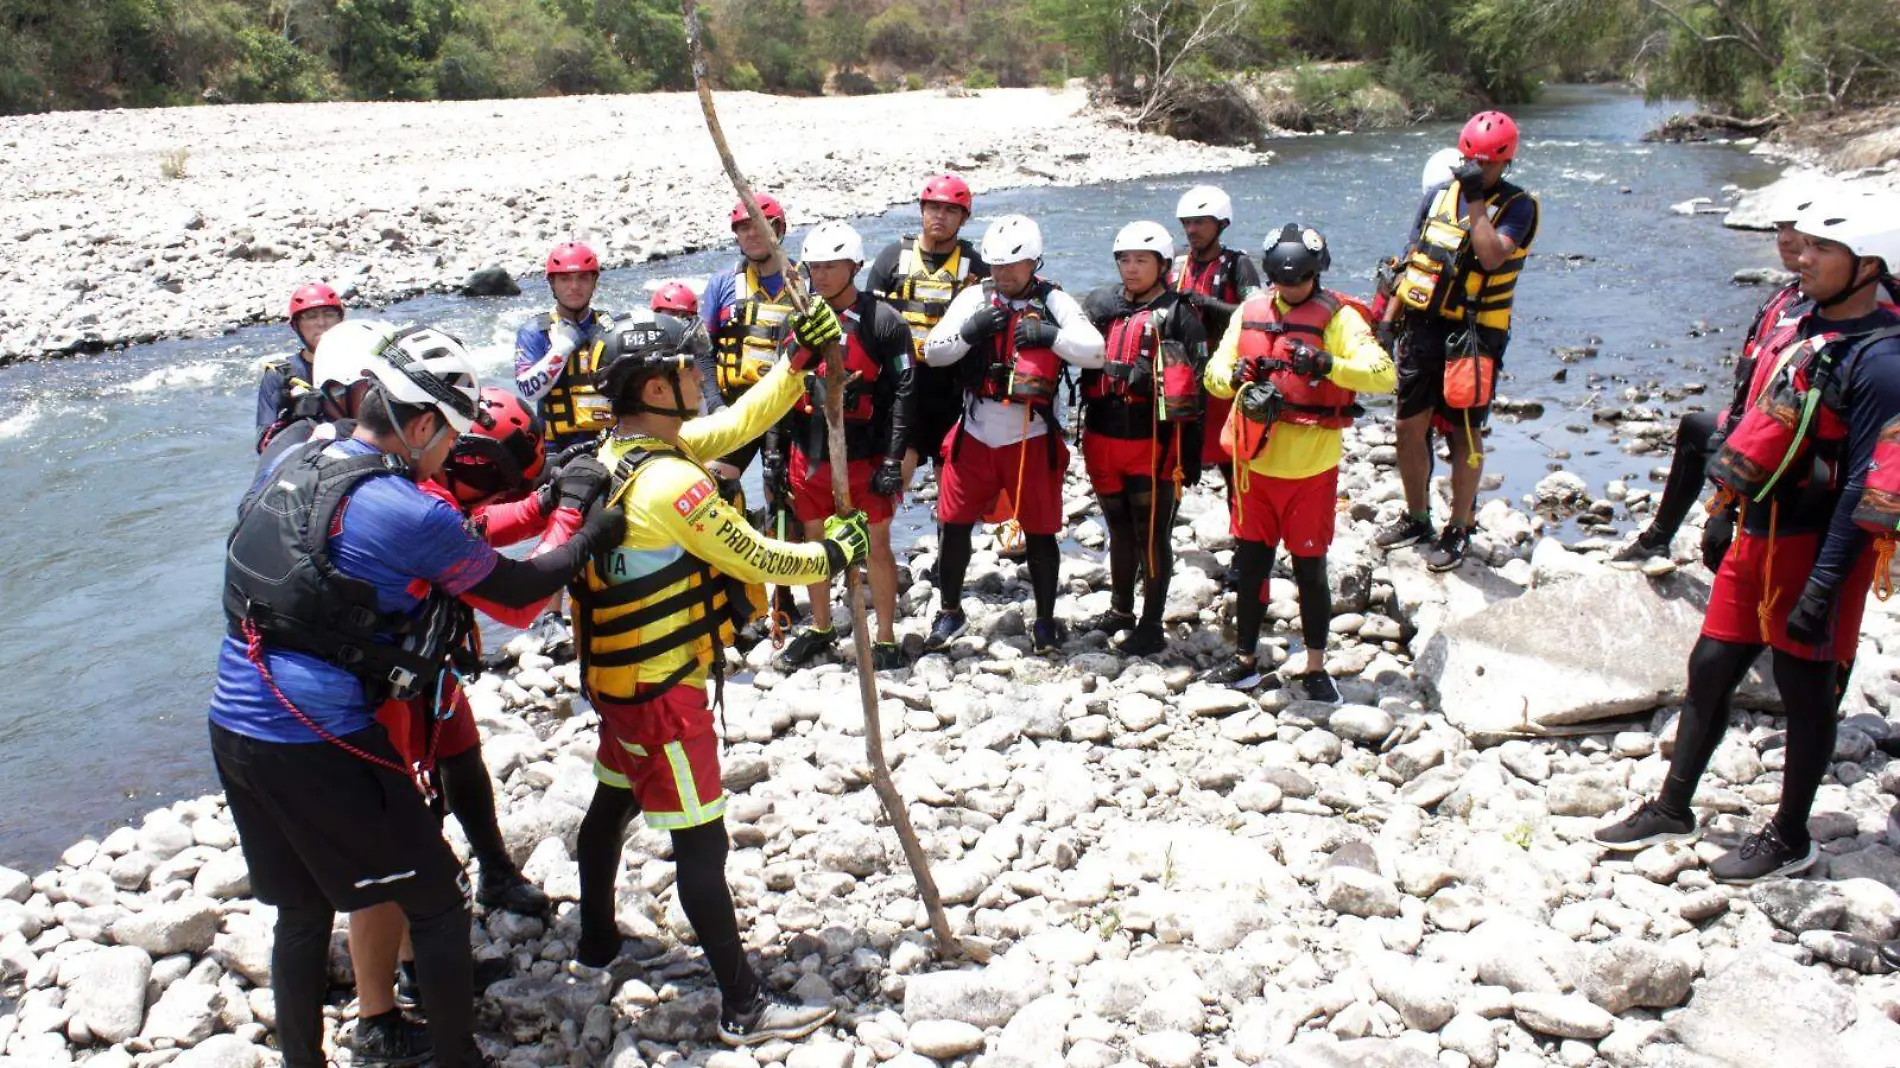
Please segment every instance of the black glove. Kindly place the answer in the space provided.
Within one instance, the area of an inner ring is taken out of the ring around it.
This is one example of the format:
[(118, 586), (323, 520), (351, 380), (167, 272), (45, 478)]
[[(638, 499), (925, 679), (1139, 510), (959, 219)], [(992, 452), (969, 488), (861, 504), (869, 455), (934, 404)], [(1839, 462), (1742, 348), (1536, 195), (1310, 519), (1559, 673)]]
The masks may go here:
[(1477, 203), (1482, 199), (1484, 191), (1484, 180), (1481, 166), (1474, 162), (1467, 162), (1453, 171), (1453, 177), (1459, 189), (1461, 197), (1469, 203)]
[(1197, 309), (1205, 309), (1211, 301), (1210, 295), (1196, 291), (1185, 291), (1180, 294), (1182, 299), (1191, 306)]
[(1015, 331), (1014, 339), (1017, 349), (1034, 348), (1049, 348), (1053, 346), (1060, 334), (1060, 328), (1054, 324), (1039, 318), (1025, 317), (1019, 321)]
[(1733, 541), (1736, 518), (1732, 509), (1726, 509), (1709, 517), (1701, 539), (1701, 557), (1703, 562), (1712, 572), (1718, 570)]
[(1008, 311), (994, 304), (987, 304), (971, 315), (961, 327), (960, 336), (967, 344), (976, 345), (992, 337), (1006, 326), (1009, 316)]
[(626, 516), (622, 509), (615, 507), (597, 510), (586, 518), (574, 538), (585, 545), (584, 555), (593, 556), (619, 545), (624, 539), (626, 528)]
[(1244, 383), (1265, 382), (1270, 377), (1271, 371), (1267, 360), (1257, 357), (1253, 358), (1241, 357), (1236, 362), (1231, 384), (1237, 389)]
[(1291, 352), (1289, 363), (1294, 374), (1301, 378), (1311, 380), (1323, 379), (1332, 369), (1333, 359), (1330, 353), (1309, 345), (1296, 343)]
[(1374, 328), (1374, 336), (1379, 344), (1390, 356), (1397, 336), (1397, 326), (1396, 321), (1387, 321), (1377, 324)]
[(1091, 291), (1085, 298), (1083, 307), (1084, 313), (1098, 329), (1105, 329), (1112, 320), (1121, 316), (1126, 303), (1118, 291), (1112, 288), (1104, 287)]
[(1238, 402), (1245, 416), (1260, 424), (1270, 424), (1275, 421), (1283, 406), (1284, 399), (1280, 392), (1270, 382), (1258, 382), (1251, 384), (1239, 394)]
[(903, 490), (902, 465), (902, 457), (886, 457), (872, 474), (870, 485), (872, 493), (886, 497), (895, 497)]
[(1834, 600), (1834, 592), (1811, 580), (1788, 616), (1786, 630), (1790, 639), (1805, 645), (1819, 645), (1827, 641), (1832, 631)]
[[(608, 486), (609, 472), (596, 458), (583, 456), (572, 460), (560, 469), (550, 483), (556, 509), (567, 508), (585, 512)], [(543, 499), (544, 510), (547, 502)]]

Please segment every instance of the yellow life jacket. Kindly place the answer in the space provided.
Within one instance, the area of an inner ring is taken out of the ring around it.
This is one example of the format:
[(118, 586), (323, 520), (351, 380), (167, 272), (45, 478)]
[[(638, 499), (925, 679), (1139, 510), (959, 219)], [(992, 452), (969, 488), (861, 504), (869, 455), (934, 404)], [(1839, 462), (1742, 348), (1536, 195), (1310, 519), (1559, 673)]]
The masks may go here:
[(917, 237), (905, 236), (901, 241), (894, 289), (883, 296), (905, 320), (920, 353), (930, 331), (945, 314), (950, 303), (967, 283), (964, 267), (964, 243), (958, 240), (949, 255), (936, 270), (930, 270), (917, 247)]
[(1495, 224), (1510, 204), (1521, 197), (1529, 199), (1533, 214), (1532, 225), (1517, 247), (1495, 271), (1483, 272), (1469, 246), (1470, 226), (1468, 218), (1460, 215), (1458, 184), (1450, 183), (1435, 194), (1422, 227), (1407, 254), (1397, 285), (1397, 295), (1407, 310), (1435, 313), (1447, 318), (1473, 321), (1477, 326), (1508, 331), (1515, 286), (1538, 226), (1540, 208), (1535, 196), (1510, 183), (1501, 182), (1486, 194), (1486, 205)]
[[(597, 434), (614, 423), (610, 398), (599, 393), (594, 385), (594, 378), (612, 322), (607, 314), (596, 310), (580, 345), (564, 366), (562, 373), (541, 400), (541, 412), (548, 436), (555, 438)], [(543, 329), (550, 332), (558, 319), (558, 312), (550, 312)]]
[[(723, 648), (732, 642), (735, 631), (751, 621), (765, 601), (764, 590), (733, 580), (676, 544), (642, 550), (617, 547), (590, 560), (575, 590), (579, 609), (574, 613), (585, 691), (590, 698), (626, 703), (651, 700), (684, 681), (698, 685), (701, 672), (711, 673), (717, 686), (723, 684)], [(682, 452), (654, 439), (637, 442), (616, 463), (607, 501), (612, 504), (637, 491), (637, 478), (656, 458), (667, 457), (694, 462)], [(669, 669), (659, 669), (675, 659), (679, 662)]]
[[(787, 330), (786, 322), (793, 310), (788, 286), (782, 283), (776, 296), (764, 293), (755, 265), (747, 261), (734, 278), (739, 290), (731, 318), (719, 325), (715, 340), (716, 381), (722, 395), (729, 403), (762, 378), (776, 360), (778, 347)], [(797, 266), (786, 260), (784, 270), (789, 273)]]

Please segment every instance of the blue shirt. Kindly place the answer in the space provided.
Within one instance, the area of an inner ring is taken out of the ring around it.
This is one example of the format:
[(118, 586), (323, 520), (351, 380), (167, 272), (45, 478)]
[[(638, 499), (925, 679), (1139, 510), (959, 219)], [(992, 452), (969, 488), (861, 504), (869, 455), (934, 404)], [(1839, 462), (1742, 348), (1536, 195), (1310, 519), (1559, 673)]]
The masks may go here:
[[(534, 396), (537, 404), (553, 383), (524, 381), (530, 370), (545, 357), (551, 344), (549, 313), (539, 313), (521, 326), (516, 334), (514, 366), (518, 390), (525, 396)], [(600, 313), (591, 307), (578, 324), (589, 335), (597, 331), (600, 324)]]
[[(339, 514), (339, 529), (328, 542), (338, 571), (372, 585), (382, 612), (417, 612), (431, 587), (456, 597), (488, 576), (495, 566), (496, 552), (468, 529), (462, 515), (403, 476), (374, 476), (358, 485)], [(220, 649), (216, 686), (208, 709), (211, 722), (234, 732), (268, 742), (309, 743), (321, 740), (278, 701), (247, 657), (244, 639), (227, 633)], [(279, 689), (309, 719), (338, 737), (369, 727), (376, 711), (366, 700), (361, 682), (346, 670), (304, 653), (271, 649), (267, 643), (263, 658)], [(370, 454), (375, 446), (351, 439), (330, 446), (329, 455)], [(278, 466), (270, 463), (259, 482)]]

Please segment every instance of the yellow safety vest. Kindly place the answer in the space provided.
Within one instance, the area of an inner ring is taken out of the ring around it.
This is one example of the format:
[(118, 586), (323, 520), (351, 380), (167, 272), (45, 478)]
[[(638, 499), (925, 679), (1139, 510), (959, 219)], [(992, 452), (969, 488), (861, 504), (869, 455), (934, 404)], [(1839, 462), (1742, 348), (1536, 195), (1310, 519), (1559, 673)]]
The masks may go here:
[(917, 239), (907, 235), (901, 241), (895, 288), (884, 296), (907, 323), (920, 353), (930, 331), (945, 314), (950, 303), (967, 282), (963, 268), (963, 242), (957, 242), (951, 253), (935, 271), (928, 269), (922, 256), (916, 249)]
[[(786, 322), (793, 310), (788, 286), (783, 284), (776, 295), (767, 295), (762, 288), (756, 268), (747, 261), (734, 278), (740, 289), (732, 318), (718, 328), (715, 344), (716, 383), (728, 403), (760, 380), (776, 360), (778, 347), (786, 331)], [(786, 261), (784, 271), (796, 271), (796, 265)]]
[(1494, 223), (1518, 197), (1529, 198), (1533, 213), (1532, 225), (1511, 255), (1493, 272), (1481, 271), (1469, 246), (1470, 227), (1468, 218), (1460, 215), (1458, 185), (1451, 183), (1436, 193), (1421, 230), (1408, 253), (1396, 290), (1406, 309), (1435, 312), (1445, 318), (1474, 321), (1478, 326), (1504, 331), (1510, 327), (1514, 289), (1538, 226), (1541, 210), (1535, 195), (1502, 181), (1485, 198)]
[[(599, 393), (594, 386), (594, 378), (612, 320), (603, 312), (595, 311), (593, 322), (588, 326), (583, 340), (541, 402), (541, 410), (548, 435), (553, 438), (596, 434), (614, 423), (610, 398)], [(551, 311), (545, 328), (551, 332), (559, 314)]]

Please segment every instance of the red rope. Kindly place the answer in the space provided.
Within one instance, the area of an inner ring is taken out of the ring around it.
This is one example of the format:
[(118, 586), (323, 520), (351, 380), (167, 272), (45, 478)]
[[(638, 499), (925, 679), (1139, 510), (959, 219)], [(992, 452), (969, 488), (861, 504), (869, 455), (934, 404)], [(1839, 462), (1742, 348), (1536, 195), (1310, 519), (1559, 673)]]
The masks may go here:
[(433, 792), (426, 780), (435, 764), (436, 742), (440, 732), (432, 730), (428, 750), (419, 769), (388, 760), (351, 744), (319, 725), (300, 709), (281, 691), (265, 663), (261, 636), (251, 621), (247, 619), (241, 625), (246, 644), (246, 655), (267, 687), (282, 707), (292, 714), (302, 725), (323, 740), (364, 761), (397, 772), (413, 779), (423, 794), (433, 800)]

